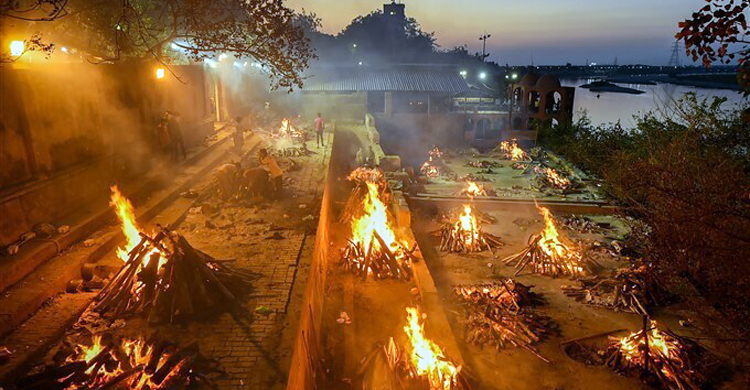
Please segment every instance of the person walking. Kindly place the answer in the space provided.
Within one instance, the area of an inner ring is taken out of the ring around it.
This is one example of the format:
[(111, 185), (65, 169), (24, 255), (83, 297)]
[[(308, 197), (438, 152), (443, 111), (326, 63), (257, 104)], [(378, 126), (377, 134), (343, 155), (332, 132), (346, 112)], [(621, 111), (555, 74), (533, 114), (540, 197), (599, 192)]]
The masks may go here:
[(317, 143), (318, 147), (320, 147), (324, 146), (324, 137), (323, 139), (325, 125), (324, 121), (321, 115), (321, 113), (318, 113), (316, 118), (314, 122), (314, 125), (317, 137)]

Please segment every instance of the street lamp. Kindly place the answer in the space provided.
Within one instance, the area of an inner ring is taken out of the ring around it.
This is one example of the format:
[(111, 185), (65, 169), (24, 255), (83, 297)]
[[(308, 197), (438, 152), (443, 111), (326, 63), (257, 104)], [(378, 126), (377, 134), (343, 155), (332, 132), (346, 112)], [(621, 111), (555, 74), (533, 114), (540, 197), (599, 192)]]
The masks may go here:
[(479, 74), (479, 78), (482, 80), (486, 79), (487, 75), (486, 72), (482, 72)]
[(461, 70), (460, 73), (460, 75), (464, 78), (466, 78), (468, 74), (469, 73), (465, 70)]
[(24, 41), (20, 41), (16, 40), (17, 41), (12, 41), (10, 44), (10, 51), (12, 56), (18, 56), (22, 55), (25, 49)]
[(479, 36), (479, 40), (483, 42), (482, 61), (484, 61), (488, 56), (488, 54), (486, 54), (486, 42), (491, 36), (491, 34), (487, 34), (485, 31), (485, 34), (480, 37)]
[(156, 69), (156, 78), (159, 79), (163, 79), (165, 76), (165, 69), (160, 67)]

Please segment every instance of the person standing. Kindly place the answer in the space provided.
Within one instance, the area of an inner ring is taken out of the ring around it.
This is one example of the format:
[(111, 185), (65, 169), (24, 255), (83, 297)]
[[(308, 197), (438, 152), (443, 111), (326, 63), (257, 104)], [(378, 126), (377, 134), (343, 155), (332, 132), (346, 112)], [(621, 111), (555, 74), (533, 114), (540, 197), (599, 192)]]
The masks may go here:
[(259, 150), (259, 163), (263, 166), (265, 170), (269, 172), (269, 180), (271, 184), (274, 195), (279, 196), (281, 193), (283, 182), (283, 172), (274, 158), (268, 153), (267, 149), (264, 148)]
[(179, 114), (170, 111), (166, 111), (166, 117), (168, 121), (168, 126), (174, 155), (174, 159), (177, 161), (186, 159), (186, 152), (184, 144), (184, 141), (181, 130), (181, 126), (179, 122)]
[(172, 156), (172, 150), (171, 146), (172, 142), (170, 137), (170, 133), (168, 127), (168, 122), (166, 118), (160, 118), (159, 122), (156, 128), (155, 134), (159, 150), (163, 155), (167, 155)]
[(236, 121), (235, 130), (233, 134), (233, 140), (235, 148), (239, 154), (241, 153), (244, 145), (244, 129), (242, 125), (242, 117), (237, 116)]
[(316, 120), (315, 118), (314, 125), (317, 137), (317, 141), (318, 147), (320, 147), (324, 146), (324, 137), (323, 139), (325, 124), (323, 119), (320, 112), (319, 114), (318, 112)]

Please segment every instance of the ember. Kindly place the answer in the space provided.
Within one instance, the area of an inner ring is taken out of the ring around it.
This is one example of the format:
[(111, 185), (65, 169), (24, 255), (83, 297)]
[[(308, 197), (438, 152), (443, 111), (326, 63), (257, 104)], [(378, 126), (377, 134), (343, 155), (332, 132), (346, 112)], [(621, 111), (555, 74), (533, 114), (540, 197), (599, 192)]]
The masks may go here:
[(369, 273), (380, 279), (390, 277), (398, 279), (407, 280), (411, 279), (411, 261), (417, 260), (413, 253), (416, 249), (416, 244), (412, 250), (408, 250), (408, 244), (399, 242), (392, 227), (392, 217), (382, 199), (377, 183), (366, 182), (367, 192), (361, 205), (362, 210), (352, 221), (352, 237), (346, 247), (342, 249), (340, 266), (365, 279)]
[[(114, 319), (142, 313), (151, 322), (167, 321), (171, 323), (176, 319), (184, 320), (205, 317), (237, 300), (238, 295), (248, 293), (255, 275), (245, 271), (231, 267), (190, 246), (185, 238), (162, 227), (160, 232), (152, 237), (141, 233), (142, 240), (130, 251), (128, 260), (124, 266), (105, 286), (94, 300), (94, 311)], [(157, 256), (164, 261), (156, 261)]]
[(502, 247), (503, 245), (499, 238), (483, 231), (473, 212), (473, 208), (467, 203), (462, 214), (458, 216), (458, 220), (454, 223), (449, 222), (443, 225), (441, 232), (441, 243), (440, 250), (452, 252), (480, 252), (486, 250), (492, 251), (492, 249)]
[(568, 178), (563, 176), (554, 169), (547, 167), (543, 168), (535, 167), (535, 172), (540, 173), (546, 182), (546, 184), (552, 187), (563, 190), (568, 189), (572, 186), (571, 182)]
[(420, 173), (421, 172), (426, 176), (431, 178), (435, 178), (439, 176), (440, 172), (439, 168), (435, 165), (433, 165), (433, 160), (432, 156), (430, 156), (428, 161), (423, 164), (420, 169)]
[(701, 367), (705, 352), (701, 346), (693, 342), (678, 336), (668, 330), (659, 329), (655, 321), (650, 321), (648, 327), (624, 337), (615, 340), (604, 352), (607, 365), (620, 373), (636, 376), (641, 376), (644, 370), (655, 376), (664, 388), (678, 390), (700, 390), (706, 382), (705, 367)]
[(516, 266), (516, 276), (528, 266), (536, 273), (553, 276), (563, 275), (580, 276), (591, 273), (598, 264), (589, 258), (583, 258), (581, 252), (566, 241), (558, 232), (551, 214), (547, 208), (536, 206), (544, 217), (546, 227), (538, 234), (533, 234), (529, 237), (528, 244), (524, 249), (502, 260), (507, 264)]
[(91, 345), (77, 345), (72, 355), (68, 356), (63, 363), (48, 366), (42, 371), (19, 380), (18, 387), (24, 389), (65, 389), (69, 390), (88, 389), (108, 389), (151, 390), (183, 387), (201, 382), (207, 382), (205, 375), (220, 372), (215, 363), (207, 360), (199, 355), (197, 343), (191, 344), (184, 348), (178, 348), (163, 341), (149, 342), (142, 339), (114, 341), (103, 343), (101, 336), (95, 336)]

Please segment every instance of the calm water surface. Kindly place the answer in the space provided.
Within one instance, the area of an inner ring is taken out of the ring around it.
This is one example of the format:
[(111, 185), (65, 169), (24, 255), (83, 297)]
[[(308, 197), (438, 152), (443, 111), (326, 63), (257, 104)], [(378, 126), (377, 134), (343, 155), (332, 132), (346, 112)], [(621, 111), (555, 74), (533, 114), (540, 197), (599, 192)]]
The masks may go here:
[(642, 90), (644, 94), (636, 95), (607, 92), (592, 92), (579, 86), (595, 80), (581, 79), (563, 79), (560, 83), (564, 86), (572, 86), (576, 87), (574, 107), (576, 120), (584, 109), (595, 125), (620, 121), (623, 127), (634, 127), (633, 115), (640, 115), (658, 108), (667, 107), (675, 100), (689, 92), (694, 92), (700, 97), (707, 97), (714, 96), (725, 97), (729, 100), (722, 106), (728, 108), (743, 104), (748, 105), (748, 100), (739, 93), (731, 90), (698, 88), (665, 84), (649, 85), (617, 84), (621, 86)]

